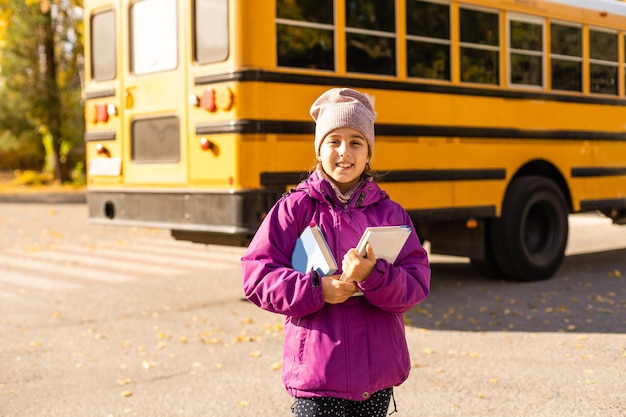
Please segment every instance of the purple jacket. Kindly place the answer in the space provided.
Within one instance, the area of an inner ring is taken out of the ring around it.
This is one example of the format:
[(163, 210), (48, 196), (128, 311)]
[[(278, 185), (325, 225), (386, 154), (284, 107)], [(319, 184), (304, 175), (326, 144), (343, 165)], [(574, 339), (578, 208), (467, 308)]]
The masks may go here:
[(297, 239), (306, 226), (313, 222), (321, 228), (340, 268), (336, 273), (341, 273), (341, 262), (345, 253), (356, 245), (366, 226), (412, 225), (408, 213), (374, 182), (364, 182), (346, 205), (341, 202), (328, 182), (314, 173), (292, 192), (283, 196), (267, 215), (242, 259), (243, 287), (246, 297), (260, 308), (286, 316), (283, 361), (283, 381), (289, 394), (295, 397), (328, 396), (353, 400), (365, 400), (376, 391), (401, 384), (409, 376), (410, 360), (404, 330), (403, 313), (425, 299), (429, 293), (430, 271), (427, 255), (413, 231), (394, 264), (379, 259), (368, 279), (360, 284), (364, 296), (352, 297), (342, 304), (324, 304), (321, 285), (310, 273), (303, 274), (291, 268), (291, 256)]

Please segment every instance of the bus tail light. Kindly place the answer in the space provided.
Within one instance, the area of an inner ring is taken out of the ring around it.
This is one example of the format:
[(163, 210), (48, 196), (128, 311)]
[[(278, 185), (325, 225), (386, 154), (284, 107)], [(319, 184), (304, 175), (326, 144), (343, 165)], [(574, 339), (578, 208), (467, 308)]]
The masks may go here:
[(96, 145), (96, 151), (98, 155), (110, 156), (110, 151), (103, 145), (99, 143), (99, 144)]
[(96, 105), (96, 121), (99, 122), (107, 122), (109, 118), (108, 112), (107, 109), (107, 105), (103, 103)]
[(200, 140), (200, 146), (202, 150), (208, 150), (212, 151), (217, 157), (218, 151), (218, 147), (216, 143), (212, 141), (207, 139), (206, 137), (202, 137)]
[(213, 112), (217, 110), (216, 101), (216, 94), (215, 89), (211, 88), (207, 88), (204, 92), (200, 100), (200, 104), (206, 111)]
[(101, 122), (105, 123), (109, 121), (109, 117), (117, 115), (117, 109), (114, 104), (102, 103), (95, 105), (95, 123)]

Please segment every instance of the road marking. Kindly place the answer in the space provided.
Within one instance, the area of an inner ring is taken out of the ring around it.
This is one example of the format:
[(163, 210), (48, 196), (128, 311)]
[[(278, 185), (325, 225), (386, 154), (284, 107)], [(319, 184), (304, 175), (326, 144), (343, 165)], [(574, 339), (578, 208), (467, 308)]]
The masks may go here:
[[(0, 253), (0, 270), (3, 272), (9, 268), (26, 271), (35, 272), (39, 272), (44, 275), (62, 275), (74, 278), (79, 280), (109, 282), (123, 282), (131, 280), (132, 276), (128, 274), (122, 274), (105, 270), (100, 270), (78, 265), (73, 265), (61, 264), (44, 260), (33, 259), (32, 253), (28, 252), (21, 252), (21, 256), (15, 253), (9, 253)], [(45, 254), (40, 257), (46, 257)]]
[(39, 276), (34, 276), (27, 273), (3, 270), (0, 276), (0, 282), (14, 286), (34, 288), (42, 290), (67, 290), (76, 289), (80, 287), (79, 285), (68, 282), (61, 281), (57, 279), (48, 278)]
[(161, 276), (175, 276), (196, 271), (238, 268), (241, 256), (246, 249), (197, 244), (171, 239), (140, 238), (136, 239), (109, 241), (100, 241), (85, 245), (60, 245), (56, 247), (35, 251), (12, 248), (0, 252), (0, 283), (6, 284), (4, 290), (0, 292), (0, 297), (6, 298), (25, 289), (52, 291), (74, 290), (95, 283), (113, 284)]

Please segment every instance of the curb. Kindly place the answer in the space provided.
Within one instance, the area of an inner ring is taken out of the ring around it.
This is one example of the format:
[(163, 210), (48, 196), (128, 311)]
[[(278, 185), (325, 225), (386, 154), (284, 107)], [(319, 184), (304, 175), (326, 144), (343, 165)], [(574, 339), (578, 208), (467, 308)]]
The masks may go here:
[(0, 194), (0, 203), (11, 203), (34, 204), (86, 204), (86, 196), (85, 192), (69, 193), (42, 192), (42, 193), (7, 194)]

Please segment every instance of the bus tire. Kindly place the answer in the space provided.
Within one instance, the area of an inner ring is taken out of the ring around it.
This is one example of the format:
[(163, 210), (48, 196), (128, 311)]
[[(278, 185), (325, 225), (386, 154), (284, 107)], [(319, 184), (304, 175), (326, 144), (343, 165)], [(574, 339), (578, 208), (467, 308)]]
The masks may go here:
[(502, 209), (501, 217), (491, 222), (490, 238), (494, 259), (507, 279), (518, 281), (536, 281), (548, 279), (555, 273), (562, 263), (568, 238), (568, 207), (562, 192), (556, 184), (548, 178), (537, 176), (526, 176), (514, 180), (507, 191)]

